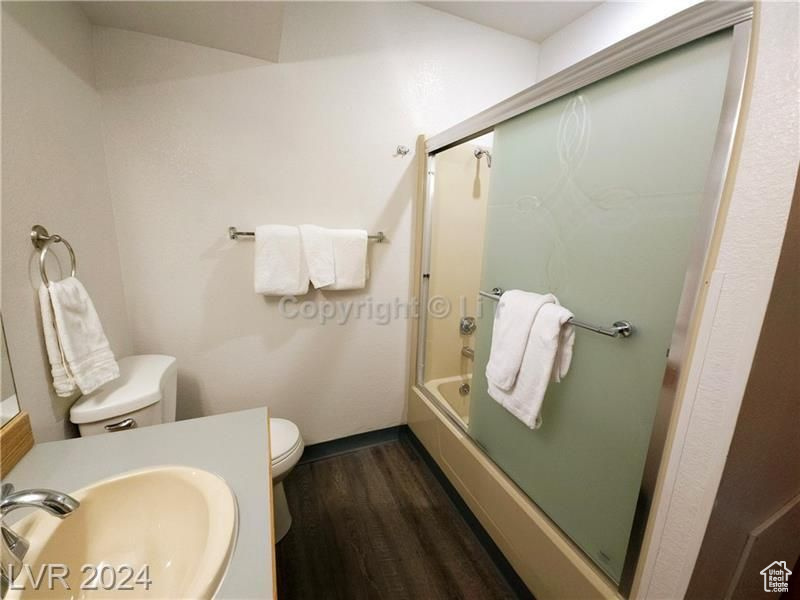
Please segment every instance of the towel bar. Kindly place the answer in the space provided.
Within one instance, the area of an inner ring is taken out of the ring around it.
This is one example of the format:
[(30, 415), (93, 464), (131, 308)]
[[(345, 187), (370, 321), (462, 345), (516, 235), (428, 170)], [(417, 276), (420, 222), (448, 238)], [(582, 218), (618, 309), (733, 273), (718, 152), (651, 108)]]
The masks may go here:
[[(578, 320), (573, 317), (568, 322), (574, 326), (607, 336), (616, 338), (620, 336), (624, 338), (630, 337), (634, 331), (633, 325), (629, 321), (625, 320), (615, 321), (610, 328), (593, 324)], [(490, 292), (480, 290), (479, 295), (498, 302), (505, 290), (496, 287)]]
[[(235, 227), (232, 226), (228, 228), (228, 235), (230, 239), (237, 240), (240, 238), (255, 238), (255, 232), (249, 231), (240, 231)], [(368, 235), (368, 239), (376, 242), (377, 243), (383, 243), (386, 239), (384, 232), (380, 231), (375, 234)]]

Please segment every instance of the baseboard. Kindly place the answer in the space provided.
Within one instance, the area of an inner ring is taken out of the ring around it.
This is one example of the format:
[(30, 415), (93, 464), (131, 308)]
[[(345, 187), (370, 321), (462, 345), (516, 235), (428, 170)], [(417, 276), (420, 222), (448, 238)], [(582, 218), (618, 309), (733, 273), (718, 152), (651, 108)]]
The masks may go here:
[(486, 551), (519, 600), (534, 600), (534, 596), (473, 513), (444, 473), (422, 443), (408, 426), (404, 425), (399, 428), (399, 436), (408, 441), (432, 473), (444, 490), (450, 500)]
[(408, 426), (402, 425), (367, 432), (316, 444), (306, 446), (298, 464), (304, 464), (356, 451), (364, 448), (399, 440), (400, 429)]

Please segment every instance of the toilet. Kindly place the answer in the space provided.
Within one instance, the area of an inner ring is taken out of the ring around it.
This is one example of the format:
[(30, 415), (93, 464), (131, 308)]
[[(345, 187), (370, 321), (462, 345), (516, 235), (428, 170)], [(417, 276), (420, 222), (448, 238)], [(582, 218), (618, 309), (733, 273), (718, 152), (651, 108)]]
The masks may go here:
[(177, 364), (175, 357), (151, 354), (129, 356), (118, 360), (120, 374), (119, 378), (80, 398), (70, 409), (70, 421), (77, 425), (82, 437), (175, 421), (176, 409)]
[(276, 544), (289, 532), (292, 520), (282, 482), (298, 462), (303, 452), (304, 444), (298, 427), (291, 421), (279, 418), (269, 418), (269, 424), (270, 428), (271, 472), (273, 487), (273, 501), (275, 530), (274, 534)]
[[(120, 378), (81, 398), (71, 407), (70, 421), (77, 425), (82, 437), (131, 429), (175, 421), (176, 412), (177, 360), (172, 356), (150, 354), (130, 356), (119, 360)], [(291, 421), (279, 418), (269, 418), (270, 432), (271, 467), (275, 529), (275, 542), (280, 541), (288, 532), (292, 521), (282, 482), (298, 462), (303, 452), (304, 444), (298, 427)]]

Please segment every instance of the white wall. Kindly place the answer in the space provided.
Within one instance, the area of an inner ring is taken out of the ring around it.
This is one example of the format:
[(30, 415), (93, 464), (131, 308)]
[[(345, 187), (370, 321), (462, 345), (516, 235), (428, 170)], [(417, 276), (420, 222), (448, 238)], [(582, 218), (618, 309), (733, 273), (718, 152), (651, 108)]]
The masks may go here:
[[(29, 412), (36, 442), (62, 438), (73, 430), (65, 416), (72, 401), (58, 398), (52, 391), (51, 380), (43, 346), (36, 291), (39, 285), (38, 254), (30, 243), (30, 226), (38, 223), (63, 236), (73, 245), (78, 259), (78, 274), (92, 295), (114, 351), (124, 355), (130, 351), (116, 237), (107, 183), (99, 116), (100, 104), (94, 85), (91, 26), (79, 8), (70, 3), (3, 3), (2, 16), (2, 282), (2, 308), (21, 408)], [(54, 262), (49, 268), (57, 275), (58, 269)], [(62, 249), (58, 257), (67, 258)]]
[(593, 9), (546, 39), (540, 45), (539, 63), (537, 71), (538, 80), (544, 79), (603, 49), (699, 2), (701, 0), (679, 0), (657, 1), (609, 1)]
[(227, 225), (248, 229), (262, 223), (304, 223), (385, 231), (390, 243), (370, 246), (372, 279), (364, 292), (324, 294), (330, 300), (387, 302), (406, 301), (409, 291), (411, 206), (417, 176), (413, 156), (393, 157), (397, 144), (413, 147), (418, 133), (433, 134), (534, 83), (538, 46), (413, 3), (288, 3), (279, 64), (131, 32), (96, 29), (95, 46), (108, 166), (135, 352), (163, 352), (177, 356), (179, 365), (178, 416), (191, 417), (269, 405), (275, 415), (295, 419), (308, 443), (402, 423), (404, 417), (407, 338), (405, 321), (381, 325), (375, 320), (352, 320), (345, 325), (281, 317), (276, 301), (253, 295), (251, 242), (226, 240)]

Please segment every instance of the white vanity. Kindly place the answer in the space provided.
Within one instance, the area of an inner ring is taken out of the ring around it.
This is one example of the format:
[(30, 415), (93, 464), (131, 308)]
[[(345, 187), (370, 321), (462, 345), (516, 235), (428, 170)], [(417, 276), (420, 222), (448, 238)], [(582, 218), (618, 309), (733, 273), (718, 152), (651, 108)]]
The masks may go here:
[[(147, 534), (147, 511), (155, 515), (160, 510), (186, 514), (187, 499), (175, 498), (182, 493), (195, 496), (196, 504), (205, 506), (207, 499), (196, 498), (215, 481), (202, 471), (218, 475), (233, 492), (238, 510), (238, 532), (234, 528), (232, 554), (216, 599), (275, 598), (272, 492), (269, 455), (270, 449), (267, 408), (256, 409), (164, 424), (105, 435), (36, 444), (4, 479), (20, 490), (32, 488), (51, 488), (68, 494), (131, 471), (145, 471), (133, 477), (160, 478), (144, 501), (147, 506), (121, 504), (115, 523), (110, 515), (88, 514), (103, 503), (98, 500), (101, 493), (96, 491), (94, 500), (83, 504), (77, 511), (86, 511), (84, 524), (93, 519), (107, 519), (116, 534), (128, 537)], [(177, 566), (168, 557), (153, 550), (152, 558), (146, 549), (140, 560), (152, 560), (150, 578), (170, 577), (170, 568)], [(191, 480), (195, 490), (187, 490), (185, 485), (167, 485), (174, 470), (175, 477)], [(230, 521), (231, 515), (224, 510), (208, 510), (212, 518)], [(61, 522), (43, 513), (39, 519), (53, 520), (51, 527), (68, 524), (74, 515)], [(171, 527), (158, 533), (165, 536), (181, 536), (180, 527)], [(6, 522), (12, 524), (28, 511), (19, 511), (8, 515)], [(224, 571), (224, 557), (205, 568), (212, 570), (223, 564), (220, 577)], [(188, 540), (167, 540), (166, 546), (178, 547)], [(115, 493), (124, 495), (124, 491), (104, 489), (102, 493)], [(83, 550), (79, 547), (74, 549), (77, 561)], [(219, 539), (221, 544), (228, 543), (231, 537), (228, 531), (226, 540)], [(88, 498), (91, 491), (81, 492), (81, 498)], [(151, 469), (172, 465), (175, 469)]]

